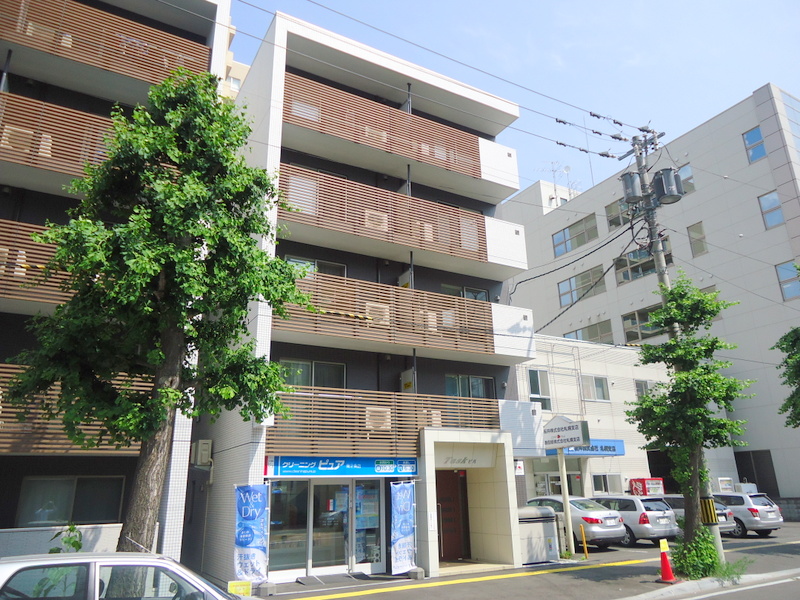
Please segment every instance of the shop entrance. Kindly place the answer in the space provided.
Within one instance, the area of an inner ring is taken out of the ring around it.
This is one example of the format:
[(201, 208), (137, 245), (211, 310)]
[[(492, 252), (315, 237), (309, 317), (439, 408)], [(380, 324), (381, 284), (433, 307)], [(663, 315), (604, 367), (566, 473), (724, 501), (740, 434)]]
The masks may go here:
[(439, 535), (439, 560), (447, 562), (470, 558), (467, 494), (467, 478), (466, 471), (436, 470), (437, 511)]

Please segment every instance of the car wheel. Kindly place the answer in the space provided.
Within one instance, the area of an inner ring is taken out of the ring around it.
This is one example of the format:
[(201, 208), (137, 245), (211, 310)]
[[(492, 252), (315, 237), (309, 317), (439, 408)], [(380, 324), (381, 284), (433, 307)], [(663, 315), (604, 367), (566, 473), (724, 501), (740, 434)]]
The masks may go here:
[(625, 525), (625, 534), (622, 540), (621, 539), (621, 544), (626, 547), (632, 547), (636, 545), (637, 541), (636, 537), (630, 529)]
[(747, 529), (739, 518), (735, 518), (735, 528), (731, 531), (731, 535), (738, 538), (743, 538), (747, 536)]
[(605, 550), (606, 550), (610, 547), (610, 543), (608, 542), (596, 542), (595, 545), (598, 549)]
[(653, 544), (654, 545), (658, 547), (659, 545), (660, 547), (661, 539), (652, 539), (651, 541)]
[(756, 532), (758, 536), (763, 537), (767, 537), (771, 535), (775, 530), (757, 530)]

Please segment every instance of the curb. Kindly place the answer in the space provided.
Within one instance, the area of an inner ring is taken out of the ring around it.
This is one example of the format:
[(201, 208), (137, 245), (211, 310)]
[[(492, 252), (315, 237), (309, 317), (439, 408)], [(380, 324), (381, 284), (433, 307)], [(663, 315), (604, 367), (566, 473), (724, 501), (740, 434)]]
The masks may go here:
[(627, 598), (622, 600), (654, 600), (662, 598), (672, 598), (712, 590), (733, 589), (744, 586), (776, 580), (800, 576), (800, 568), (759, 574), (743, 575), (737, 583), (726, 582), (719, 579), (711, 577), (693, 581), (688, 581), (672, 585), (666, 588), (645, 593)]

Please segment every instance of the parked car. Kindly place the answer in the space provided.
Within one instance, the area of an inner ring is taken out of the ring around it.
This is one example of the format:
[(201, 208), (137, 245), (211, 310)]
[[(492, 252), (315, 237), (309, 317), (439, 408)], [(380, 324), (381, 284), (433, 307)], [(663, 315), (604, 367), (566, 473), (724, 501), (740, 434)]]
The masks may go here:
[(177, 562), (165, 556), (143, 553), (80, 553), (69, 553), (29, 555), (0, 558), (0, 599), (7, 600), (50, 598), (96, 599), (105, 597), (116, 598), (158, 600), (241, 600), (241, 597), (222, 590)]
[[(718, 528), (721, 533), (727, 534), (732, 532), (735, 528), (735, 524), (733, 512), (723, 503), (716, 499), (714, 500), (718, 524)], [(677, 494), (666, 494), (664, 499), (672, 508), (676, 515), (676, 519), (683, 517), (685, 512), (685, 500), (683, 495)]]
[(661, 539), (677, 537), (679, 530), (676, 520), (675, 513), (662, 497), (626, 495), (627, 496), (600, 496), (593, 499), (605, 507), (618, 511), (623, 518), (625, 530), (625, 535), (621, 541), (624, 546), (630, 547), (635, 546), (639, 539), (650, 540), (657, 545)]
[(746, 493), (742, 492), (732, 493), (726, 493), (714, 494), (714, 497), (724, 503), (734, 514), (735, 526), (731, 534), (736, 537), (745, 537), (750, 530), (755, 531), (760, 537), (766, 537), (781, 527), (783, 520), (780, 507), (764, 493)]
[[(580, 526), (582, 525), (587, 544), (593, 545), (601, 548), (606, 548), (612, 544), (623, 539), (625, 531), (621, 516), (617, 511), (608, 509), (595, 501), (584, 497), (570, 496), (569, 500), (572, 526), (576, 544), (581, 542)], [(564, 515), (564, 505), (560, 495), (534, 497), (526, 502), (530, 506), (550, 506), (563, 521)]]

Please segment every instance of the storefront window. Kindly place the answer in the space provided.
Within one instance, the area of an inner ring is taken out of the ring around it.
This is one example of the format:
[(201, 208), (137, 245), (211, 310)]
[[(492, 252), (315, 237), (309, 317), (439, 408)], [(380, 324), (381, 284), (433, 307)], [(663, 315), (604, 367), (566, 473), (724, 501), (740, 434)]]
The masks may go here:
[(271, 570), (307, 568), (308, 538), (308, 481), (278, 481), (271, 484), (271, 505), (270, 566)]

